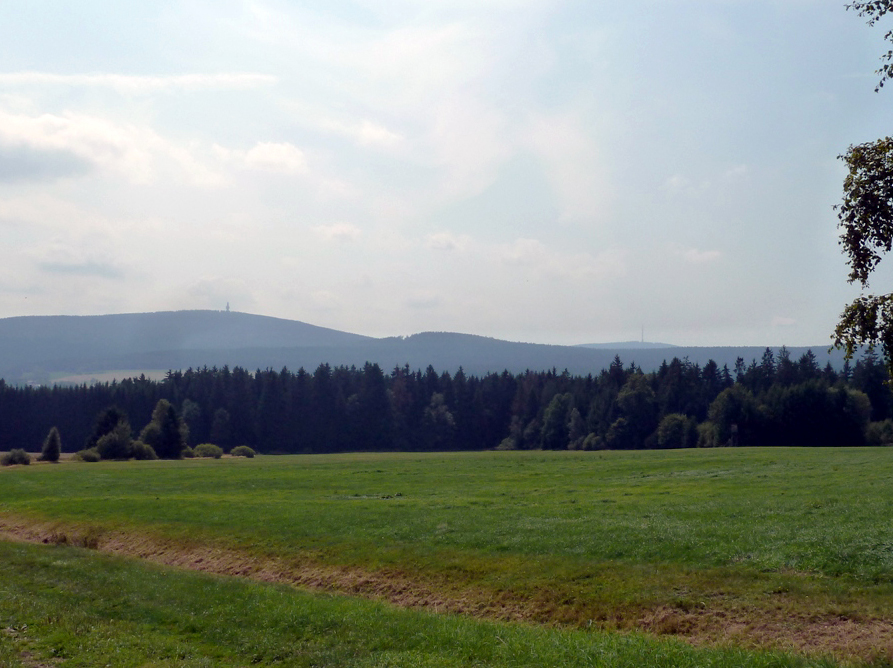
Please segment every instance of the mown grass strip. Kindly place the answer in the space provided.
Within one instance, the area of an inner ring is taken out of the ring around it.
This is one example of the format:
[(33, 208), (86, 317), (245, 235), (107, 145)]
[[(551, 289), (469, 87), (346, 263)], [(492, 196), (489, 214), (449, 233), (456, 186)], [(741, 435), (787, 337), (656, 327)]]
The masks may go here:
[(58, 660), (63, 667), (110, 665), (118, 667), (298, 666), (418, 667), (501, 666), (674, 667), (687, 666), (776, 668), (838, 665), (829, 660), (800, 658), (777, 653), (697, 649), (678, 641), (660, 640), (640, 635), (561, 630), (477, 621), (462, 617), (396, 609), (380, 603), (328, 595), (312, 595), (289, 588), (172, 570), (68, 547), (0, 543), (0, 558), (6, 569), (0, 584), (0, 661), (11, 668), (25, 667)]

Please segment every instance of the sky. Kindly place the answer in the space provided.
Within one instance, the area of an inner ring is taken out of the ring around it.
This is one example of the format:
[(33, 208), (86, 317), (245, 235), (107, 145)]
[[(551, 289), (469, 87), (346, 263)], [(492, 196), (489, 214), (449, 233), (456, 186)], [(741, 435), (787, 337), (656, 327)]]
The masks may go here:
[[(840, 0), (630, 0), (624, 3), (583, 0), (191, 0), (146, 2), (6, 0), (0, 6), (0, 317), (230, 308), (374, 336), (453, 331), (535, 343), (574, 344), (646, 339), (680, 345), (828, 345), (840, 312), (860, 291), (848, 283), (833, 207), (841, 198), (845, 166), (837, 158), (848, 146), (891, 134), (892, 89), (874, 93), (886, 25), (870, 27)], [(890, 292), (893, 270), (884, 262), (870, 288)]]

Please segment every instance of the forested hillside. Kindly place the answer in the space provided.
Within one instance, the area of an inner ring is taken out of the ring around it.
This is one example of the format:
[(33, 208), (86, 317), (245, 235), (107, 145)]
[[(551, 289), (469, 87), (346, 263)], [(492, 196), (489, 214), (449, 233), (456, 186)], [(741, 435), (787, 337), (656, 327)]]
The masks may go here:
[(148, 422), (159, 399), (168, 399), (188, 426), (190, 444), (213, 442), (227, 449), (244, 443), (263, 453), (335, 452), (340, 451), (526, 449), (622, 449), (733, 445), (857, 445), (893, 442), (892, 404), (883, 364), (871, 353), (839, 372), (827, 364), (822, 369), (810, 351), (795, 360), (783, 349), (777, 357), (768, 347), (760, 360), (738, 360), (733, 369), (711, 361), (703, 366), (676, 358), (649, 374), (634, 365), (624, 366), (619, 357), (598, 375), (576, 376), (566, 372), (495, 373), (479, 376), (400, 367), (386, 375), (377, 364), (367, 363), (363, 368), (321, 365), (312, 372), (215, 368), (170, 372), (162, 382), (141, 378), (115, 383), (73, 387), (13, 387), (0, 381), (0, 449), (37, 449), (51, 427), (58, 426), (65, 451), (79, 451), (93, 432), (98, 413), (113, 405), (126, 415), (136, 434)]

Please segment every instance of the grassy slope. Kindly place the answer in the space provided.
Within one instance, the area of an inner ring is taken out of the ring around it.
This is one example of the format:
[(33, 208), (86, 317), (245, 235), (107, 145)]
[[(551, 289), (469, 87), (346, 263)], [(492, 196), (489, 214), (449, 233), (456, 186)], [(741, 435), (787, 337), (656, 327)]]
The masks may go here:
[(261, 554), (309, 556), (318, 561), (407, 574), (445, 588), (474, 588), (485, 597), (506, 596), (530, 609), (530, 618), (585, 624), (591, 619), (622, 627), (638, 623), (648, 609), (749, 611), (749, 616), (797, 616), (893, 619), (893, 529), (888, 520), (893, 503), (893, 460), (884, 449), (743, 449), (737, 450), (611, 453), (486, 453), (443, 455), (398, 454), (288, 457), (214, 461), (69, 464), (0, 471), (0, 512), (151, 530), (184, 541), (214, 541)]
[(747, 667), (832, 666), (828, 661), (809, 661), (779, 654), (724, 650), (697, 650), (681, 642), (634, 635), (563, 631), (518, 625), (489, 623), (453, 616), (394, 609), (381, 603), (297, 592), (293, 589), (165, 569), (67, 547), (41, 547), (0, 543), (0, 557), (6, 569), (0, 584), (0, 663), (10, 668), (27, 668), (53, 659), (65, 666), (170, 667), (193, 668), (212, 666), (334, 666), (383, 667), (524, 666), (653, 667), (712, 666), (718, 668)]

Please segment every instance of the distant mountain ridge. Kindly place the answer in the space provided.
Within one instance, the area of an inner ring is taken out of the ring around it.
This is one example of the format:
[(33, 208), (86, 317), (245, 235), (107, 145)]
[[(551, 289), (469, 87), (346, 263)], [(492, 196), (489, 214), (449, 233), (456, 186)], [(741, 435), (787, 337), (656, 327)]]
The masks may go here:
[(253, 346), (268, 347), (294, 345), (309, 345), (324, 346), (375, 340), (368, 337), (295, 321), (265, 316), (225, 311), (192, 310), (85, 316), (24, 316), (0, 319), (0, 339), (13, 338), (34, 343), (46, 342), (59, 343), (58, 330), (64, 330), (65, 338), (69, 345), (90, 347), (102, 340), (104, 345), (110, 345), (122, 351), (142, 351), (163, 349), (238, 348)]
[(625, 342), (578, 344), (576, 347), (596, 349), (622, 350), (664, 349), (680, 347), (672, 344), (638, 341), (629, 341)]
[[(676, 357), (704, 366), (711, 359), (732, 369), (738, 356), (747, 362), (760, 359), (766, 347), (688, 347), (634, 344), (596, 344), (565, 346), (512, 342), (475, 335), (444, 332), (425, 332), (406, 337), (375, 338), (289, 320), (235, 312), (209, 311), (181, 311), (91, 316), (28, 316), (0, 319), (0, 377), (11, 383), (46, 383), (58, 375), (108, 372), (123, 369), (165, 370), (207, 367), (282, 368), (314, 370), (321, 362), (336, 366), (361, 366), (368, 361), (379, 364), (386, 371), (407, 365), (414, 370), (427, 368), (454, 373), (460, 367), (470, 374), (554, 370), (578, 375), (597, 374), (619, 356), (626, 367), (633, 362), (647, 372)], [(819, 346), (811, 349), (822, 367), (828, 362), (840, 368), (844, 354)], [(795, 346), (788, 351), (796, 361), (808, 348)]]
[[(13, 380), (50, 371), (102, 371), (121, 367), (109, 366), (113, 361), (161, 353), (211, 350), (224, 351), (248, 348), (301, 347), (334, 347), (376, 340), (368, 337), (295, 321), (237, 312), (195, 310), (87, 316), (23, 316), (0, 319), (0, 376)], [(161, 368), (174, 368), (166, 363)]]

